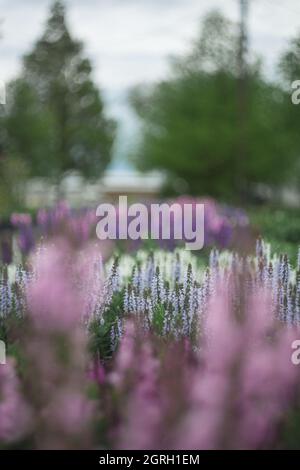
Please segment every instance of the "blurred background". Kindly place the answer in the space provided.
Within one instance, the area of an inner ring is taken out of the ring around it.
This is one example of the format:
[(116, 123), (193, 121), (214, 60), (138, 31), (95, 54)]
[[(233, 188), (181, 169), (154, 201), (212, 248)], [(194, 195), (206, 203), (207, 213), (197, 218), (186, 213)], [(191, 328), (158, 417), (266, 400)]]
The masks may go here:
[(300, 187), (300, 106), (291, 104), (292, 82), (300, 78), (300, 6), (296, 0), (159, 0), (72, 0), (64, 1), (38, 0), (1, 0), (0, 79), (6, 83), (6, 105), (0, 105), (0, 208), (2, 244), (7, 245), (7, 233), (13, 229), (12, 214), (27, 213), (36, 224), (40, 208), (51, 208), (64, 199), (74, 209), (94, 207), (104, 200), (117, 201), (118, 194), (127, 194), (132, 200), (175, 199), (179, 197), (208, 198), (223, 207), (242, 208), (255, 232), (259, 232), (278, 249), (286, 251), (293, 256), (300, 237), (299, 191)]

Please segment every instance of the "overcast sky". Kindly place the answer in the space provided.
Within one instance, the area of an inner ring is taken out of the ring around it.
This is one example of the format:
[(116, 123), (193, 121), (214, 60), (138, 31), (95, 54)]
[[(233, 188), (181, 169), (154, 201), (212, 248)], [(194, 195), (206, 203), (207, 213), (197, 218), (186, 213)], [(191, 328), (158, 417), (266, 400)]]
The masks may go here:
[[(238, 0), (67, 0), (69, 25), (74, 35), (84, 41), (87, 55), (91, 58), (94, 66), (94, 78), (105, 93), (108, 103), (110, 113), (122, 122), (120, 137), (120, 144), (124, 143), (134, 125), (133, 119), (130, 115), (125, 101), (126, 89), (137, 83), (158, 80), (168, 72), (168, 56), (184, 52), (198, 32), (201, 18), (210, 8), (219, 7), (230, 19), (238, 20)], [(0, 12), (2, 39), (0, 43), (0, 78), (7, 81), (19, 73), (21, 55), (29, 50), (42, 31), (47, 17), (51, 0), (0, 0)], [(263, 56), (266, 62), (266, 73), (272, 74), (277, 57), (286, 46), (288, 40), (300, 30), (300, 0), (250, 0), (250, 37), (252, 50)]]

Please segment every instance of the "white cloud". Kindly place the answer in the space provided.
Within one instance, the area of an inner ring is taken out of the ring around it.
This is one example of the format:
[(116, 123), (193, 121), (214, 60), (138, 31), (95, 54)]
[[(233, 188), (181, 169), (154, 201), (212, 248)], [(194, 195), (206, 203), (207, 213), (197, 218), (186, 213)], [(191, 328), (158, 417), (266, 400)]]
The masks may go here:
[[(95, 68), (95, 77), (104, 88), (121, 89), (132, 85), (137, 82), (158, 79), (164, 75), (167, 69), (167, 59), (169, 55), (183, 52), (199, 28), (200, 19), (207, 10), (214, 7), (219, 7), (232, 19), (238, 19), (238, 0), (157, 0), (68, 0), (69, 23), (74, 34), (85, 42), (87, 52), (93, 61)], [(18, 72), (21, 57), (30, 47), (41, 32), (48, 13), (51, 0), (0, 0), (1, 14), (4, 21), (2, 29), (4, 36), (0, 44), (1, 56), (1, 76), (7, 80)], [(296, 0), (287, 0), (283, 3), (271, 0), (262, 0), (251, 3), (250, 28), (252, 44), (257, 51), (273, 61), (290, 36), (295, 33), (298, 22), (295, 12), (300, 10)]]

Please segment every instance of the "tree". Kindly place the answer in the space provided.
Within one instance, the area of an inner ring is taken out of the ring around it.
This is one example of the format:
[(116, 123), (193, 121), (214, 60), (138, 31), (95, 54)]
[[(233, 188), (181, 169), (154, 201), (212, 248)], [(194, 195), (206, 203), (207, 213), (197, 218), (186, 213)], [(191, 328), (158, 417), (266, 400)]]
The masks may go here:
[(131, 95), (131, 104), (142, 120), (142, 137), (135, 159), (141, 169), (160, 169), (168, 174), (169, 190), (174, 191), (174, 186), (182, 182), (186, 192), (194, 194), (204, 194), (231, 199), (239, 196), (241, 186), (248, 195), (254, 184), (263, 182), (272, 184), (283, 180), (293, 156), (285, 152), (288, 135), (282, 131), (281, 106), (286, 96), (284, 90), (265, 81), (260, 71), (260, 63), (256, 61), (247, 65), (248, 100), (245, 135), (246, 156), (242, 161), (239, 157), (239, 140), (238, 73), (238, 33), (235, 25), (228, 21), (219, 12), (212, 12), (204, 20), (202, 33), (187, 56), (173, 59), (170, 78), (147, 89), (140, 87), (134, 89)]
[(9, 100), (6, 107), (7, 109), (2, 130), (2, 141), (6, 142), (7, 153), (11, 156), (18, 157), (24, 161), (33, 176), (57, 176), (60, 166), (59, 159), (57, 153), (57, 146), (54, 115), (50, 111), (39, 99), (34, 89), (23, 79), (19, 79), (10, 83), (8, 91)]
[[(27, 169), (25, 164), (13, 154), (7, 155), (5, 147), (3, 146), (3, 142), (5, 142), (6, 130), (3, 124), (5, 122), (6, 110), (6, 104), (0, 104), (0, 224), (2, 219), (9, 217), (12, 211), (22, 208), (24, 203), (24, 184), (27, 174)], [(0, 40), (1, 38), (1, 31), (0, 33)]]
[(28, 162), (32, 175), (57, 177), (69, 170), (77, 169), (86, 177), (98, 177), (110, 161), (115, 132), (115, 123), (104, 115), (104, 105), (100, 94), (92, 80), (92, 69), (90, 61), (84, 57), (82, 44), (71, 37), (66, 23), (64, 3), (60, 1), (55, 1), (43, 35), (36, 43), (31, 53), (25, 56), (22, 76), (16, 82), (12, 83), (7, 115), (4, 125), (10, 150), (17, 153)]
[[(285, 126), (291, 134), (289, 146), (289, 152), (294, 152), (295, 164), (293, 168), (293, 180), (300, 186), (300, 135), (299, 131), (300, 113), (300, 105), (293, 104), (291, 95), (284, 103), (283, 110), (282, 112)], [(279, 69), (282, 85), (289, 95), (293, 94), (292, 84), (296, 81), (300, 80), (300, 34), (292, 39), (286, 51), (282, 55), (279, 62)]]
[(0, 148), (0, 219), (9, 217), (12, 211), (19, 210), (24, 207), (24, 183), (27, 175), (25, 166), (23, 162), (14, 157), (6, 155), (4, 149)]

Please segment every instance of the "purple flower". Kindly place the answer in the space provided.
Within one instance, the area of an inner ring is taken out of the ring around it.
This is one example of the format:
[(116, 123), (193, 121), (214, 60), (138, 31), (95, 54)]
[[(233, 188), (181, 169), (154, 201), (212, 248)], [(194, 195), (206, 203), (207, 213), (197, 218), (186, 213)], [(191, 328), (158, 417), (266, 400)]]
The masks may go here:
[(69, 262), (72, 258), (72, 254), (69, 247), (64, 241), (57, 239), (53, 245), (48, 245), (34, 256), (32, 262), (34, 271), (36, 275), (36, 279), (29, 284), (27, 293), (30, 316), (37, 328), (44, 330), (57, 330), (68, 331), (78, 324), (82, 316), (84, 301), (78, 290), (72, 281)]

